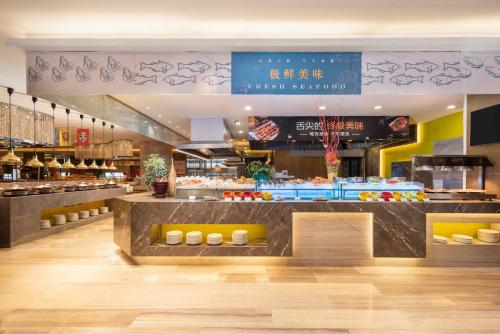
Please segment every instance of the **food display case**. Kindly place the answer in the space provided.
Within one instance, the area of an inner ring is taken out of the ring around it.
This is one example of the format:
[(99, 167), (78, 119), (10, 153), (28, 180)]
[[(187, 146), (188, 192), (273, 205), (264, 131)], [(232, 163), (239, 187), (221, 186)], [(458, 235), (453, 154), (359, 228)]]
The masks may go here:
[(379, 183), (338, 183), (340, 199), (353, 200), (363, 198), (362, 194), (364, 193), (377, 194), (379, 198), (384, 197), (385, 193), (396, 194), (403, 194), (407, 197), (415, 198), (418, 193), (422, 193), (424, 189), (424, 184), (417, 182), (393, 182), (384, 180)]

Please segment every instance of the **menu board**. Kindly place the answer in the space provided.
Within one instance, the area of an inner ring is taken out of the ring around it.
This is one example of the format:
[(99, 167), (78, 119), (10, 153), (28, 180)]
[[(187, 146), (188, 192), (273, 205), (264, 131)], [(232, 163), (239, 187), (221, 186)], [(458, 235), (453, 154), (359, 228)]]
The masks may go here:
[[(328, 124), (328, 130), (337, 134), (341, 140), (351, 140), (355, 141), (374, 140), (404, 139), (409, 137), (409, 116), (345, 116), (337, 117), (325, 117)], [(319, 118), (310, 116), (302, 117), (272, 117), (250, 116), (248, 120), (249, 132), (249, 141), (270, 141), (289, 142), (294, 141), (299, 142), (321, 140), (323, 133), (321, 123)]]

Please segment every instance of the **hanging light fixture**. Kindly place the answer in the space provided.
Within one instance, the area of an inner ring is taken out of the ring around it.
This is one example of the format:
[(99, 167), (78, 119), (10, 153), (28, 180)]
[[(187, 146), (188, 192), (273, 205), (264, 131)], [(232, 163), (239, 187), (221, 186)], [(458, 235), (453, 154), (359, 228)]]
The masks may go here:
[(33, 168), (39, 168), (44, 167), (44, 164), (40, 161), (38, 159), (36, 151), (36, 103), (38, 99), (38, 98), (33, 96), (32, 98), (33, 106), (33, 158), (25, 164), (25, 166)]
[[(70, 146), (70, 138), (71, 138), (69, 130), (69, 119), (70, 109), (66, 108), (66, 132), (68, 135), (68, 146)], [(62, 168), (67, 169), (71, 169), (75, 168), (75, 165), (71, 163), (71, 159), (69, 155), (67, 159), (62, 166)]]
[(21, 165), (22, 161), (19, 157), (14, 154), (14, 151), (12, 143), (12, 112), (11, 97), (14, 92), (13, 88), (7, 87), (7, 91), (9, 95), (9, 146), (7, 154), (6, 154), (0, 158), (0, 164), (5, 165)]
[[(81, 152), (81, 158), (79, 163), (76, 167), (76, 169), (88, 169), (88, 167), (85, 163), (83, 156), (83, 152)], [(85, 115), (81, 114), (80, 115), (81, 124), (80, 129), (83, 129), (83, 120), (84, 116)]]
[(49, 162), (46, 165), (47, 168), (57, 169), (61, 169), (62, 168), (61, 164), (57, 161), (55, 153), (55, 113), (56, 105), (55, 103), (51, 103), (51, 106), (53, 110), (52, 128), (53, 138), (53, 159)]
[(113, 162), (114, 156), (114, 125), (111, 125), (111, 163), (108, 168), (110, 170), (117, 170), (117, 168), (118, 167), (114, 166), (114, 160)]
[(95, 158), (95, 123), (96, 119), (94, 118), (92, 118), (92, 139), (92, 148), (93, 160), (91, 164), (91, 165), (88, 166), (89, 169), (99, 169), (99, 167), (96, 163)]
[(101, 166), (98, 167), (102, 170), (107, 170), (108, 168), (107, 164), (106, 163), (105, 155), (104, 144), (104, 133), (106, 122), (103, 121), (102, 124), (102, 139), (101, 146), (103, 149), (103, 161), (101, 165)]

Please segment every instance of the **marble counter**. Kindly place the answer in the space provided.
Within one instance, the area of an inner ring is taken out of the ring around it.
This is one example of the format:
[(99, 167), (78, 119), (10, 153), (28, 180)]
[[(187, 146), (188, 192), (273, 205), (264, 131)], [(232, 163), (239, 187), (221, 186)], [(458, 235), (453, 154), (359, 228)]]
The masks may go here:
[[(209, 255), (218, 256), (241, 255), (268, 256), (292, 256), (292, 234), (293, 214), (306, 212), (347, 213), (369, 213), (372, 218), (372, 243), (373, 257), (425, 258), (426, 254), (426, 213), (500, 213), (500, 201), (420, 202), (382, 202), (336, 201), (321, 202), (307, 201), (256, 202), (194, 201), (167, 198), (163, 199), (156, 199), (149, 193), (143, 193), (114, 199), (115, 219), (115, 242), (126, 253), (131, 256), (176, 256)], [(162, 224), (265, 224), (267, 227), (266, 246), (231, 247), (173, 246), (159, 245), (155, 240), (151, 240), (152, 228)]]
[(126, 189), (121, 186), (116, 188), (59, 193), (13, 197), (0, 197), (0, 247), (9, 247), (36, 239), (40, 236), (45, 236), (47, 232), (41, 233), (40, 215), (43, 209), (57, 208), (84, 203), (106, 200), (109, 200), (115, 197), (126, 195)]

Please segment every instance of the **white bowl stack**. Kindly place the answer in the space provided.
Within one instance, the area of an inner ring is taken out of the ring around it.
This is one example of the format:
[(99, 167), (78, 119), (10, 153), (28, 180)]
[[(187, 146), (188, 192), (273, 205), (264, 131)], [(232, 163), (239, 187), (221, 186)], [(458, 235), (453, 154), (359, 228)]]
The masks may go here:
[(70, 213), (67, 213), (67, 221), (69, 222), (73, 222), (78, 220), (79, 218), (79, 217), (78, 213), (74, 212)]
[(107, 207), (99, 207), (99, 214), (109, 213), (107, 212), (109, 212), (109, 208)]
[(62, 225), (66, 223), (66, 216), (63, 214), (53, 215), (54, 225)]
[(95, 216), (99, 215), (99, 210), (97, 209), (89, 209), (90, 216)]
[(79, 211), (78, 214), (80, 219), (84, 219), (89, 217), (90, 216), (90, 212), (87, 210), (81, 210), (83, 211)]
[(166, 234), (166, 243), (169, 245), (176, 245), (181, 243), (182, 241), (183, 235), (182, 231), (176, 230), (171, 230), (173, 231), (168, 231)]
[(459, 243), (468, 244), (472, 244), (473, 242), (473, 238), (469, 236), (465, 235), (457, 234), (453, 234), (452, 237), (453, 240)]
[(219, 245), (223, 243), (223, 235), (219, 233), (211, 233), (207, 235), (207, 244), (210, 245)]
[(186, 233), (186, 244), (189, 245), (198, 245), (202, 243), (202, 233), (199, 231), (191, 231)]
[(486, 229), (479, 229), (478, 232), (478, 240), (485, 242), (491, 243), (495, 243), (499, 242), (500, 238), (500, 232), (496, 230)]
[(51, 226), (50, 220), (46, 219), (42, 220), (41, 221), (41, 229), (49, 229)]
[(445, 237), (437, 235), (433, 235), (433, 242), (436, 243), (442, 244), (446, 244), (448, 243), (448, 239)]
[(232, 234), (232, 243), (235, 245), (245, 245), (248, 241), (248, 232), (245, 230), (234, 230)]

